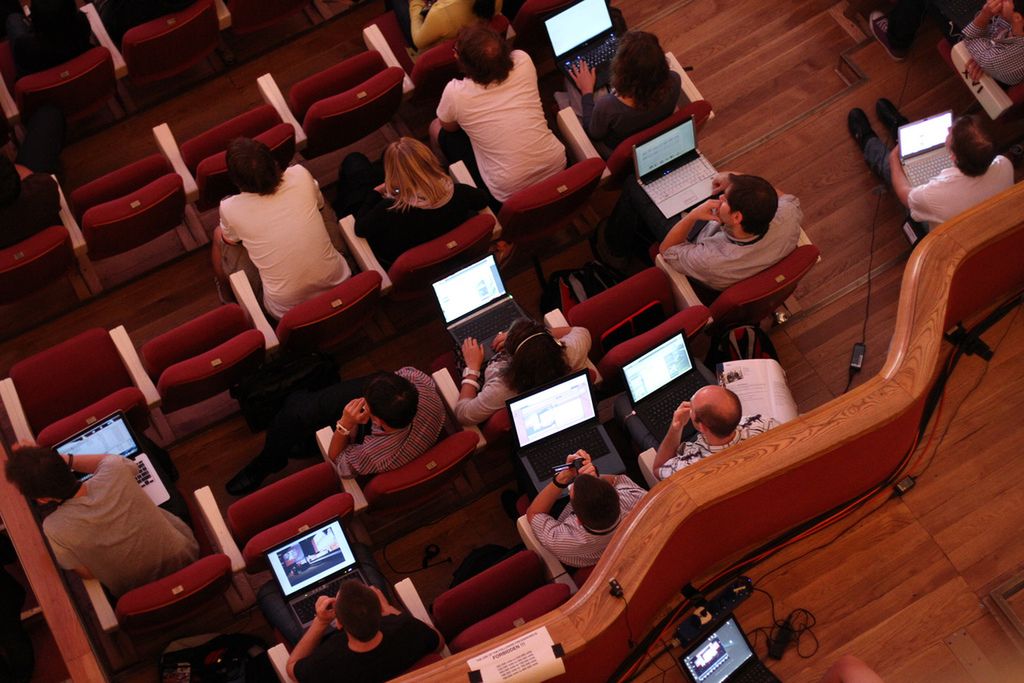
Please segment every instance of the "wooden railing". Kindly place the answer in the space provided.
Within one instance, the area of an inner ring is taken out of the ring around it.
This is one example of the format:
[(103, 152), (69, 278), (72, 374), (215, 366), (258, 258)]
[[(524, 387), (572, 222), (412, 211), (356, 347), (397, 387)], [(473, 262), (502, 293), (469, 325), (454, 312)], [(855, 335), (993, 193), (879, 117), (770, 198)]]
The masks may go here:
[[(942, 335), (959, 321), (978, 320), (982, 314), (1024, 287), (1024, 187), (1017, 186), (937, 229), (916, 248), (904, 272), (894, 335), (882, 371), (852, 391), (780, 427), (693, 466), (657, 485), (625, 520), (584, 588), (562, 607), (503, 636), (404, 677), (404, 681), (465, 680), (468, 659), (543, 625), (563, 648), (566, 673), (557, 680), (590, 681), (605, 680), (628, 654), (629, 627), (638, 638), (687, 582), (699, 579), (739, 554), (885, 480), (912, 446), (926, 397), (952, 348)], [(611, 596), (607, 584), (614, 578), (623, 587), (623, 599)]]

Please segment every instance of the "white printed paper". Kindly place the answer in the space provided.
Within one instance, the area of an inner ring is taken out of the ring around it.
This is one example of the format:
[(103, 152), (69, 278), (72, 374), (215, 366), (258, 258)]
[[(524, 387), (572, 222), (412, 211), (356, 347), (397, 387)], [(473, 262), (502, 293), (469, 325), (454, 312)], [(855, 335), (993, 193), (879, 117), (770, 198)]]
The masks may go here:
[(479, 680), (483, 683), (524, 683), (548, 680), (566, 672), (561, 658), (557, 657), (553, 650), (553, 642), (546, 628), (542, 627), (512, 641), (501, 645), (479, 656), (469, 659), (467, 663), (471, 672), (479, 672), (477, 677), (471, 676), (471, 680)]

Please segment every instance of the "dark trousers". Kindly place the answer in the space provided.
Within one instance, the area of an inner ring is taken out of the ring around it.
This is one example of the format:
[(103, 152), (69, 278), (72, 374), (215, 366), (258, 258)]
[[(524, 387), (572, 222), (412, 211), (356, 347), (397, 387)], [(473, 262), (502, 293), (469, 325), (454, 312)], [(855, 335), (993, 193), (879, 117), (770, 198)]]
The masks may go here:
[(35, 172), (56, 174), (59, 166), (59, 156), (64, 142), (65, 132), (65, 120), (61, 111), (53, 105), (44, 105), (35, 111), (26, 125), (26, 134), (20, 146), (15, 162)]
[(409, 0), (394, 0), (390, 5), (408, 45), (413, 46), (413, 41), (411, 33), (411, 24), (410, 5)]
[(438, 143), (450, 165), (460, 160), (465, 164), (476, 186), (488, 193), (488, 205), (497, 214), (501, 208), (501, 204), (490, 193), (489, 189), (483, 180), (476, 162), (473, 147), (469, 136), (462, 130), (450, 132), (442, 128), (439, 132)]

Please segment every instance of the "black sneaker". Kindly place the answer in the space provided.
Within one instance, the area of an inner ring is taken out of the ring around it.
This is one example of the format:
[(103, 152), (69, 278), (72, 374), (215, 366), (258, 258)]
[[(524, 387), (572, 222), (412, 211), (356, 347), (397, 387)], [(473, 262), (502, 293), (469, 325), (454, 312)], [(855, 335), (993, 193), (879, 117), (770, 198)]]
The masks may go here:
[(898, 131), (900, 127), (909, 123), (908, 119), (900, 113), (894, 104), (889, 100), (885, 98), (881, 98), (876, 103), (876, 114), (878, 118), (890, 133), (893, 142), (898, 142)]
[(227, 482), (225, 487), (228, 493), (233, 496), (242, 496), (257, 490), (267, 476), (283, 469), (287, 464), (287, 460), (270, 460), (255, 458)]
[(888, 17), (882, 12), (877, 10), (870, 13), (869, 18), (869, 24), (873, 37), (879, 42), (891, 59), (897, 62), (905, 61), (908, 50), (895, 47), (891, 44), (888, 33), (889, 33)]
[(848, 114), (848, 128), (851, 135), (863, 152), (866, 142), (873, 137), (878, 137), (872, 128), (865, 112), (859, 108), (853, 108)]

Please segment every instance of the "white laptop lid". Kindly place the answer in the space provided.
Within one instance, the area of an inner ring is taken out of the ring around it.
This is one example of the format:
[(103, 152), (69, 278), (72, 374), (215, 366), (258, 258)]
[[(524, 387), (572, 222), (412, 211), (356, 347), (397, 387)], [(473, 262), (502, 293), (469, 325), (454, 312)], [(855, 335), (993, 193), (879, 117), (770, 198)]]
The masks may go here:
[(123, 413), (117, 412), (97, 422), (62, 442), (55, 447), (56, 451), (63, 455), (102, 454), (112, 454), (130, 457), (137, 455), (141, 451), (128, 426)]
[(520, 449), (526, 447), (547, 437), (592, 419), (596, 417), (596, 410), (591, 393), (587, 371), (584, 370), (544, 389), (509, 401), (508, 405)]
[(723, 683), (754, 655), (746, 639), (734, 618), (730, 617), (713, 632), (684, 654), (682, 660), (689, 675), (697, 683)]
[(692, 117), (675, 126), (642, 144), (634, 146), (634, 160), (637, 179), (644, 179), (664, 167), (671, 171), (674, 162), (696, 150), (696, 142), (695, 127)]
[(633, 402), (636, 403), (691, 370), (693, 366), (682, 334), (678, 334), (626, 365), (623, 369), (628, 388)]
[(493, 255), (487, 257), (456, 272), (433, 284), (433, 288), (447, 324), (505, 295), (506, 291)]
[(947, 111), (940, 114), (907, 124), (899, 128), (900, 157), (904, 160), (921, 153), (944, 146), (950, 128), (952, 124), (952, 111)]
[(334, 575), (343, 573), (355, 567), (357, 563), (352, 549), (339, 521), (335, 518), (277, 546), (266, 553), (267, 560), (285, 596), (289, 596)]
[(552, 44), (554, 54), (558, 57), (576, 48), (587, 41), (612, 28), (612, 21), (605, 0), (580, 0), (582, 1), (545, 20), (545, 25)]

